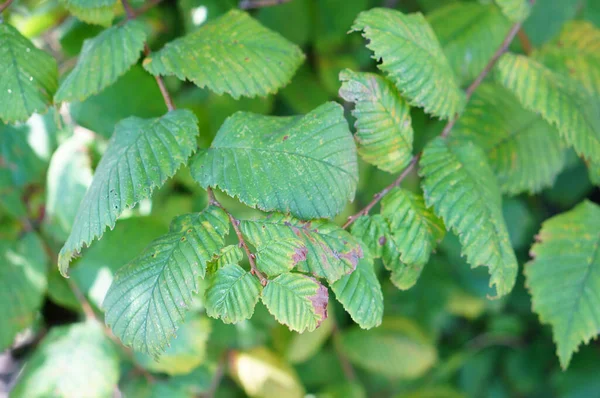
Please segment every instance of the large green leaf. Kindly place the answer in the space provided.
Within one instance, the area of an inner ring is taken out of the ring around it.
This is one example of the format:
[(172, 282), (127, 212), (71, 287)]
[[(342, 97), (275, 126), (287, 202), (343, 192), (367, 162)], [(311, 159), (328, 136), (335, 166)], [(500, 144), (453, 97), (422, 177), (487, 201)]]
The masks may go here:
[(115, 7), (118, 0), (59, 0), (64, 6), (70, 12), (82, 21), (92, 24), (96, 24), (104, 26), (110, 26), (115, 14)]
[(27, 234), (16, 242), (0, 240), (0, 306), (2, 310), (2, 327), (0, 327), (0, 351), (3, 351), (11, 345), (17, 333), (28, 327), (33, 323), (37, 311), (42, 305), (47, 283), (46, 271), (47, 259), (42, 242), (35, 234)]
[(528, 0), (494, 0), (500, 7), (505, 15), (510, 19), (515, 22), (522, 21), (528, 17), (531, 10), (531, 4), (534, 1)]
[(141, 22), (133, 20), (121, 25), (117, 25), (105, 30), (95, 37), (85, 41), (76, 65), (72, 71), (61, 84), (54, 98), (57, 103), (64, 102), (70, 102), (74, 100), (82, 101), (92, 95), (98, 93), (115, 82), (137, 62), (146, 40), (145, 25)]
[(600, 230), (600, 207), (592, 202), (584, 201), (572, 210), (554, 217), (544, 222), (541, 230), (537, 237), (538, 242), (531, 249), (533, 260), (525, 266), (525, 274), (532, 297), (533, 309), (539, 315), (541, 322), (552, 325), (554, 340), (557, 345), (557, 352), (563, 369), (567, 368), (574, 352), (582, 342), (587, 343), (600, 332)]
[(492, 4), (481, 4), (474, 2), (456, 2), (437, 9), (426, 17), (437, 36), (447, 58), (461, 84), (468, 84), (475, 79), (484, 68), (496, 50), (500, 45), (510, 28), (510, 22), (505, 18), (497, 7)]
[(279, 322), (286, 325), (292, 330), (301, 333), (305, 331), (312, 331), (316, 329), (327, 316), (328, 290), (315, 279), (302, 274), (290, 273), (285, 273), (272, 280), (269, 281), (262, 294), (262, 300), (269, 311)]
[(352, 27), (353, 31), (363, 31), (363, 36), (369, 40), (367, 47), (373, 51), (375, 59), (383, 59), (378, 67), (387, 74), (411, 105), (422, 107), (427, 112), (443, 119), (447, 119), (462, 111), (465, 103), (465, 97), (458, 85), (451, 67), (433, 31), (421, 13), (406, 15), (398, 11), (380, 8), (376, 8), (359, 14)]
[(368, 329), (379, 326), (382, 320), (384, 307), (383, 302), (383, 295), (381, 287), (373, 268), (373, 263), (371, 259), (364, 258), (359, 261), (356, 269), (350, 274), (343, 277), (331, 285), (331, 287), (338, 301), (341, 303), (352, 318), (361, 328)]
[(196, 117), (189, 110), (177, 110), (155, 119), (142, 119), (135, 117), (127, 118), (119, 123), (104, 155), (96, 169), (93, 181), (80, 206), (75, 219), (72, 232), (59, 254), (59, 269), (63, 275), (67, 275), (69, 263), (74, 255), (80, 251), (84, 245), (89, 245), (96, 238), (100, 238), (107, 226), (112, 228), (123, 211), (134, 206), (139, 201), (150, 196), (154, 188), (161, 185), (176, 172), (180, 165), (186, 161), (196, 147), (196, 136), (198, 132)]
[(305, 116), (291, 117), (266, 116), (239, 111), (226, 120), (208, 149), (200, 151), (191, 164), (192, 175), (204, 187), (219, 187), (231, 196), (236, 196), (245, 204), (266, 211), (290, 212), (294, 216), (304, 219), (309, 219), (334, 216), (342, 210), (348, 201), (354, 198), (358, 177), (355, 145), (340, 104), (328, 102)]
[(512, 194), (527, 192), (535, 193), (552, 184), (565, 163), (564, 149), (558, 131), (538, 115), (523, 108), (513, 94), (501, 86), (491, 83), (484, 83), (476, 91), (452, 133), (453, 137), (463, 137), (476, 143), (486, 153), (488, 161), (495, 173), (502, 191)]
[(44, 222), (47, 228), (58, 241), (66, 240), (73, 225), (78, 207), (91, 183), (93, 174), (89, 149), (93, 139), (93, 135), (78, 131), (78, 132), (63, 142), (54, 153), (51, 159), (47, 174), (45, 215)]
[(93, 320), (86, 323), (79, 323), (52, 328), (26, 364), (11, 394), (14, 398), (49, 397), (73, 398), (88, 397), (112, 397), (116, 388), (119, 378), (119, 355), (114, 345), (104, 333), (102, 326)]
[(229, 232), (229, 223), (227, 215), (219, 207), (211, 206), (202, 212), (179, 216), (173, 220), (169, 233), (155, 240), (138, 256), (117, 272), (103, 304), (106, 311), (106, 322), (125, 345), (130, 346), (136, 350), (158, 357), (167, 345), (184, 319), (194, 294), (198, 291), (198, 279), (205, 276), (207, 262), (217, 254), (224, 245), (224, 236)]
[(205, 303), (207, 314), (212, 317), (222, 319), (224, 323), (237, 323), (252, 317), (262, 289), (261, 285), (256, 277), (236, 264), (230, 264), (219, 268), (211, 278), (206, 294), (206, 301)]
[(306, 262), (299, 262), (296, 269), (301, 272), (309, 272), (318, 277), (323, 277), (332, 283), (354, 270), (363, 253), (360, 243), (351, 235), (336, 225), (324, 220), (316, 220), (305, 222), (280, 214), (273, 214), (266, 218), (258, 220), (245, 220), (241, 222), (240, 227), (245, 237), (257, 248), (274, 240), (290, 238), (296, 238), (301, 240), (307, 248)]
[(339, 78), (342, 83), (339, 92), (340, 96), (347, 101), (355, 103), (355, 109), (351, 112), (356, 119), (355, 125), (357, 132), (355, 137), (357, 142), (358, 152), (363, 159), (385, 171), (396, 173), (404, 169), (412, 158), (413, 136), (409, 106), (391, 82), (380, 76), (370, 73), (356, 73), (346, 68), (340, 73)]
[(38, 49), (16, 29), (7, 23), (0, 23), (0, 69), (2, 73), (0, 80), (0, 120), (9, 123), (25, 120), (35, 112), (41, 113), (45, 111), (52, 102), (52, 98), (57, 88), (58, 72), (56, 60), (50, 55), (43, 51)]
[(379, 214), (377, 214), (370, 216), (360, 216), (352, 225), (351, 233), (361, 241), (368, 248), (371, 255), (375, 258), (381, 257), (387, 240), (390, 234), (389, 226), (386, 220)]
[(390, 229), (391, 237), (401, 254), (400, 259), (403, 263), (413, 265), (425, 265), (428, 261), (431, 253), (437, 244), (445, 235), (445, 228), (441, 220), (436, 217), (432, 210), (428, 209), (422, 196), (400, 188), (394, 188), (382, 201), (381, 214), (388, 222)]
[(508, 294), (514, 286), (518, 268), (516, 259), (502, 214), (501, 195), (493, 171), (487, 163), (484, 152), (469, 141), (453, 140), (449, 142), (442, 138), (436, 138), (425, 147), (420, 164), (420, 174), (423, 178), (422, 185), (427, 206), (433, 206), (436, 214), (444, 220), (445, 225), (453, 230), (460, 239), (462, 250), (468, 261), (473, 267), (484, 265), (488, 267), (491, 276), (490, 287), (495, 287), (498, 297)]
[(556, 126), (561, 135), (569, 145), (573, 146), (577, 153), (587, 158), (600, 160), (600, 99), (596, 96), (589, 95), (578, 82), (565, 75), (552, 71), (538, 62), (521, 55), (505, 54), (499, 60), (497, 66), (497, 78), (505, 87), (514, 93), (525, 108), (539, 114), (550, 123)]
[(274, 93), (288, 83), (296, 70), (304, 60), (304, 55), (298, 47), (278, 34), (266, 28), (242, 11), (232, 10), (225, 15), (205, 24), (198, 30), (168, 44), (161, 50), (153, 54), (144, 61), (144, 67), (153, 75), (174, 75), (183, 80), (190, 80), (199, 87), (206, 87), (219, 94), (227, 93), (236, 99), (242, 96), (254, 97), (258, 95), (263, 96)]
[(437, 354), (435, 348), (418, 327), (408, 320), (400, 318), (386, 318), (380, 327), (367, 331), (354, 327), (343, 333), (340, 347), (350, 361), (358, 366), (376, 374), (395, 379), (413, 379), (422, 375), (434, 365), (437, 359)]

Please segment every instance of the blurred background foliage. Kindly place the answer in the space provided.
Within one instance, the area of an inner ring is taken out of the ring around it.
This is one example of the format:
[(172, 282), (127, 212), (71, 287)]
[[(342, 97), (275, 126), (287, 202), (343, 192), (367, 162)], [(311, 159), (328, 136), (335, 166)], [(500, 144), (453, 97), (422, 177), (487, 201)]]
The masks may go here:
[[(581, 348), (567, 371), (560, 371), (549, 327), (539, 325), (521, 275), (513, 292), (502, 300), (487, 301), (489, 277), (485, 268), (470, 269), (461, 256), (457, 239), (449, 233), (414, 288), (403, 292), (393, 286), (377, 263), (385, 299), (385, 320), (381, 327), (366, 332), (355, 326), (336, 301), (330, 300), (330, 318), (316, 331), (299, 335), (276, 323), (259, 302), (254, 318), (232, 326), (206, 317), (201, 299), (165, 355), (157, 362), (152, 358), (129, 353), (107, 338), (98, 325), (90, 321), (71, 325), (84, 319), (80, 295), (85, 296), (95, 311), (101, 315), (101, 304), (114, 272), (140, 252), (151, 240), (165, 232), (171, 219), (178, 214), (201, 210), (207, 203), (206, 194), (191, 178), (185, 167), (149, 200), (143, 202), (73, 264), (70, 280), (62, 279), (56, 268), (56, 253), (68, 235), (78, 205), (116, 123), (127, 116), (156, 117), (167, 111), (153, 78), (137, 65), (106, 90), (59, 113), (56, 109), (16, 127), (2, 126), (0, 184), (0, 238), (16, 242), (9, 253), (25, 256), (41, 265), (38, 287), (47, 295), (36, 318), (22, 321), (28, 327), (0, 357), (0, 397), (10, 389), (17, 398), (87, 390), (86, 396), (112, 396), (116, 385), (123, 396), (140, 397), (251, 396), (278, 397), (314, 396), (321, 397), (600, 397), (600, 346), (596, 341)], [(224, 120), (237, 110), (279, 115), (304, 114), (328, 100), (342, 101), (338, 96), (340, 69), (375, 70), (375, 65), (359, 34), (346, 34), (358, 12), (380, 5), (428, 15), (456, 2), (450, 0), (292, 0), (286, 3), (250, 11), (260, 22), (301, 46), (308, 59), (290, 83), (274, 97), (234, 100), (167, 77), (166, 82), (177, 106), (194, 110), (200, 122), (200, 146), (208, 146)], [(553, 187), (538, 195), (504, 198), (504, 213), (521, 265), (529, 259), (528, 250), (543, 219), (568, 209), (586, 197), (598, 202), (600, 195), (589, 180), (585, 165), (569, 150), (567, 164)], [(98, 34), (102, 28), (84, 23), (70, 16), (57, 0), (17, 0), (4, 15), (8, 22), (58, 59), (61, 76), (73, 67), (84, 40)], [(235, 0), (165, 0), (140, 16), (153, 27), (149, 45), (153, 50), (239, 5)], [(568, 19), (585, 19), (600, 27), (600, 0), (538, 0), (523, 30), (534, 48), (554, 37)], [(373, 194), (391, 182), (393, 176), (361, 163), (358, 196), (336, 220), (340, 223), (370, 200)], [(416, 151), (441, 130), (443, 124), (412, 108)], [(239, 217), (251, 216), (254, 211), (220, 194), (219, 199)], [(411, 175), (402, 186), (416, 190), (419, 177)], [(437, 22), (440, 30), (456, 22), (451, 17)], [(514, 51), (523, 45), (515, 40)], [(40, 229), (42, 237), (30, 232)]]

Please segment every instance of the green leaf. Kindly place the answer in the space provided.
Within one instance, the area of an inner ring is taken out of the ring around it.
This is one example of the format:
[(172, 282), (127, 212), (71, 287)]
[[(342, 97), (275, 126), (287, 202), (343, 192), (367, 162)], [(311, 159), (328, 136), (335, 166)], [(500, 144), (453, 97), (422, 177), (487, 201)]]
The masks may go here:
[(383, 302), (383, 295), (380, 284), (374, 271), (372, 259), (363, 258), (359, 262), (355, 270), (350, 274), (343, 277), (331, 285), (331, 287), (337, 299), (344, 307), (354, 321), (363, 329), (368, 329), (376, 327), (380, 325), (382, 321), (384, 305)]
[(116, 388), (119, 378), (119, 356), (114, 345), (105, 334), (101, 326), (95, 320), (84, 323), (77, 323), (66, 326), (53, 327), (28, 361), (11, 394), (14, 398), (49, 397), (76, 398), (84, 396), (103, 397), (112, 397)]
[(220, 318), (225, 323), (237, 323), (252, 317), (256, 305), (259, 299), (262, 287), (257, 278), (236, 264), (229, 264), (217, 270), (210, 280), (209, 286), (206, 292), (206, 301), (205, 303), (207, 314), (214, 318)]
[(568, 76), (580, 82), (587, 91), (596, 96), (600, 96), (600, 30), (590, 23), (585, 21), (571, 21), (566, 23), (558, 37), (553, 40), (534, 53), (534, 58), (553, 70)]
[(296, 269), (301, 272), (309, 272), (318, 277), (326, 278), (329, 283), (333, 283), (344, 275), (352, 272), (356, 266), (363, 253), (360, 243), (351, 235), (336, 225), (324, 220), (315, 220), (307, 222), (301, 221), (291, 217), (280, 214), (273, 214), (266, 218), (258, 220), (247, 220), (241, 221), (240, 228), (246, 239), (256, 247), (275, 240), (290, 238), (296, 238), (301, 240), (308, 250), (306, 256), (306, 262), (300, 262), (296, 265)]
[(0, 270), (0, 305), (2, 309), (2, 327), (0, 327), (0, 352), (11, 346), (17, 334), (31, 325), (35, 319), (36, 312), (42, 305), (47, 284), (46, 270), (47, 260), (42, 241), (34, 234), (30, 233), (15, 242), (0, 240), (0, 257), (1, 261)]
[(388, 222), (393, 241), (401, 254), (400, 259), (403, 263), (413, 265), (425, 265), (429, 260), (431, 254), (437, 242), (441, 241), (445, 234), (445, 228), (442, 221), (436, 217), (432, 210), (428, 209), (422, 196), (400, 188), (396, 188), (383, 198), (381, 206), (381, 214)]
[(375, 59), (383, 59), (377, 67), (387, 74), (411, 105), (424, 108), (426, 112), (443, 119), (448, 119), (461, 112), (465, 104), (465, 97), (458, 84), (451, 68), (433, 31), (421, 13), (405, 14), (398, 11), (380, 8), (376, 8), (368, 11), (361, 12), (352, 26), (352, 31), (363, 31), (363, 36), (369, 40), (367, 47), (373, 51)]
[(169, 375), (185, 375), (191, 372), (205, 361), (207, 343), (211, 330), (211, 324), (209, 319), (203, 316), (194, 315), (180, 328), (178, 336), (161, 356), (158, 361), (149, 355), (136, 352), (134, 354), (135, 361), (144, 368), (153, 372), (161, 373), (165, 373)]
[(237, 245), (230, 245), (221, 249), (219, 253), (214, 260), (210, 261), (207, 267), (209, 272), (215, 271), (227, 265), (234, 264), (238, 264), (243, 258), (243, 253), (241, 248)]
[(47, 174), (46, 195), (46, 202), (44, 224), (58, 241), (66, 240), (73, 225), (77, 210), (91, 182), (93, 174), (90, 155), (88, 151), (93, 139), (93, 135), (80, 131), (63, 142), (53, 154), (50, 163)]
[(552, 326), (554, 340), (557, 345), (557, 352), (563, 369), (567, 368), (574, 352), (582, 342), (586, 344), (599, 333), (600, 329), (600, 264), (600, 207), (592, 202), (584, 201), (572, 210), (553, 217), (545, 221), (534, 245), (531, 250), (533, 260), (525, 266), (526, 283), (531, 293), (534, 311), (539, 315), (541, 322)]
[(0, 68), (2, 75), (0, 82), (0, 120), (9, 123), (27, 120), (34, 112), (44, 113), (51, 103), (53, 95), (57, 88), (58, 72), (56, 60), (50, 55), (43, 51), (38, 49), (16, 29), (7, 23), (0, 23)]
[(491, 83), (484, 83), (477, 89), (463, 114), (457, 123), (452, 133), (452, 137), (469, 139), (482, 148), (487, 155), (487, 159), (497, 178), (502, 191), (513, 195), (525, 192), (535, 193), (551, 185), (565, 164), (564, 148), (558, 131), (537, 114), (523, 108), (513, 94), (501, 86)]
[(358, 366), (374, 374), (393, 379), (414, 379), (421, 376), (434, 365), (437, 359), (437, 354), (434, 346), (425, 337), (422, 331), (414, 324), (407, 319), (397, 318), (386, 318), (380, 327), (366, 331), (355, 327), (343, 332), (340, 347), (349, 360)]
[(92, 95), (98, 93), (115, 82), (137, 62), (146, 40), (145, 25), (141, 22), (133, 20), (121, 25), (117, 25), (105, 30), (95, 37), (85, 41), (77, 62), (76, 66), (61, 84), (55, 96), (55, 102), (70, 102), (74, 100), (82, 101)]
[(71, 13), (79, 19), (90, 24), (98, 24), (106, 27), (110, 26), (114, 17), (117, 0), (60, 0), (60, 3)]
[(382, 256), (386, 242), (390, 234), (389, 226), (386, 220), (380, 215), (376, 214), (371, 216), (361, 216), (353, 223), (351, 231), (352, 235), (361, 240), (369, 249), (370, 254), (375, 258), (378, 258)]
[(303, 241), (297, 238), (286, 238), (282, 239), (278, 239), (262, 244), (257, 248), (256, 255), (256, 263), (259, 270), (270, 276), (275, 276), (292, 270), (298, 263), (306, 260), (307, 256), (308, 250)]
[(289, 117), (264, 116), (245, 112), (238, 112), (226, 120), (208, 149), (199, 151), (198, 155), (192, 160), (191, 169), (192, 174), (202, 187), (218, 187), (231, 196), (236, 196), (245, 204), (267, 211), (289, 212), (298, 218), (309, 219), (335, 216), (354, 198), (358, 177), (355, 145), (340, 104), (329, 102), (319, 107), (305, 116)]
[(22, 124), (18, 126), (6, 125), (0, 123), (0, 156), (2, 160), (2, 167), (0, 167), (0, 174), (6, 183), (20, 188), (32, 183), (42, 183), (46, 164), (36, 151), (32, 144), (37, 140), (47, 139), (47, 137), (36, 136), (30, 129), (28, 125)]
[[(497, 66), (497, 77), (504, 86), (515, 94), (521, 103), (526, 109), (538, 113), (547, 121), (556, 127), (565, 141), (575, 149), (577, 153), (587, 158), (600, 159), (600, 103), (599, 99), (589, 95), (577, 82), (564, 75), (552, 71), (536, 61), (520, 55), (504, 54), (499, 60)], [(537, 82), (533, 86), (530, 82)]]
[(227, 216), (219, 207), (211, 206), (202, 212), (179, 216), (173, 220), (169, 233), (155, 240), (138, 256), (118, 271), (107, 294), (103, 305), (106, 310), (106, 322), (125, 345), (130, 346), (135, 350), (158, 357), (174, 335), (189, 309), (193, 296), (198, 290), (198, 279), (204, 277), (207, 263), (224, 245), (224, 236), (229, 232), (229, 224)]
[(531, 0), (494, 0), (500, 7), (502, 11), (508, 18), (514, 22), (518, 22), (523, 21), (528, 17), (531, 11)]
[(398, 173), (406, 167), (412, 158), (413, 136), (409, 106), (394, 86), (387, 79), (371, 73), (356, 73), (346, 68), (340, 73), (339, 78), (342, 83), (339, 94), (344, 100), (355, 103), (355, 109), (351, 112), (356, 119), (355, 125), (357, 132), (355, 136), (359, 154), (365, 161), (391, 173)]
[(285, 273), (272, 280), (269, 281), (262, 294), (262, 300), (265, 305), (271, 314), (281, 323), (288, 326), (292, 330), (301, 333), (305, 331), (314, 331), (327, 317), (328, 290), (315, 279), (301, 274), (291, 273)]
[[(126, 118), (132, 116), (147, 118), (162, 116), (167, 110), (164, 100), (154, 78), (138, 65), (134, 65), (125, 75), (119, 78), (116, 82), (99, 93), (88, 98), (82, 102), (72, 102), (69, 107), (71, 115), (76, 123), (104, 137), (109, 138), (113, 135), (117, 123)], [(145, 99), (140, 102), (140, 98)]]
[(495, 287), (498, 297), (508, 294), (514, 286), (518, 268), (516, 258), (511, 246), (501, 207), (501, 195), (495, 178), (482, 150), (469, 141), (459, 141), (455, 140), (448, 142), (442, 138), (436, 138), (425, 147), (420, 164), (420, 174), (423, 178), (422, 185), (427, 206), (433, 206), (436, 214), (444, 220), (446, 226), (455, 232), (461, 243), (463, 253), (473, 267), (484, 265), (488, 267), (491, 276), (490, 287)]
[(461, 85), (470, 84), (484, 68), (504, 39), (510, 28), (510, 22), (505, 18), (497, 7), (492, 4), (479, 4), (475, 2), (456, 2), (437, 9), (427, 16), (428, 20), (438, 39), (451, 66)]
[(228, 93), (236, 99), (242, 96), (265, 96), (276, 92), (290, 81), (294, 73), (305, 58), (301, 49), (278, 34), (266, 28), (242, 11), (232, 10), (223, 16), (208, 22), (196, 31), (167, 44), (164, 48), (144, 60), (144, 67), (153, 75), (174, 75), (183, 80), (190, 80), (199, 87), (207, 87), (218, 94)]
[(297, 364), (305, 362), (316, 355), (323, 350), (323, 347), (333, 332), (334, 324), (332, 317), (327, 317), (317, 329), (311, 332), (297, 333), (289, 332), (291, 336), (290, 340), (285, 349), (285, 359), (292, 364)]
[(123, 120), (116, 126), (115, 133), (109, 142), (108, 147), (95, 172), (94, 178), (78, 210), (70, 236), (59, 253), (59, 269), (63, 275), (67, 275), (69, 263), (74, 255), (96, 238), (100, 238), (107, 226), (113, 228), (118, 218), (124, 210), (132, 207), (142, 199), (149, 197), (155, 187), (162, 186), (166, 179), (174, 175), (179, 166), (186, 161), (196, 147), (196, 136), (198, 132), (196, 117), (189, 110), (177, 110), (155, 119), (143, 119), (132, 117)]

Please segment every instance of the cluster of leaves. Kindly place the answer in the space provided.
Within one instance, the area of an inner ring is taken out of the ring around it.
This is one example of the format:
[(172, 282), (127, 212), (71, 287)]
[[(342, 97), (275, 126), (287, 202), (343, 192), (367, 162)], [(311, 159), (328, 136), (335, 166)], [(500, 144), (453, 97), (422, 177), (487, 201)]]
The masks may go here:
[[(24, 346), (26, 361), (13, 390), (14, 397), (61, 396), (112, 396), (117, 385), (126, 397), (213, 395), (226, 366), (231, 380), (222, 386), (252, 396), (302, 396), (308, 390), (334, 397), (400, 393), (429, 396), (562, 394), (572, 392), (570, 373), (589, 391), (598, 392), (597, 365), (581, 376), (595, 347), (587, 346), (573, 370), (548, 382), (544, 371), (555, 359), (533, 355), (553, 344), (537, 320), (550, 325), (561, 368), (566, 369), (581, 343), (588, 343), (600, 330), (600, 206), (589, 200), (600, 181), (600, 21), (593, 0), (570, 6), (557, 1), (497, 0), (493, 2), (421, 0), (385, 9), (376, 0), (295, 0), (249, 13), (224, 0), (182, 0), (149, 10), (138, 0), (61, 0), (48, 8), (31, 0), (12, 6), (0, 24), (0, 254), (0, 303), (6, 321), (0, 327), (0, 348), (16, 356)], [(85, 315), (84, 321), (70, 322), (72, 313)]]

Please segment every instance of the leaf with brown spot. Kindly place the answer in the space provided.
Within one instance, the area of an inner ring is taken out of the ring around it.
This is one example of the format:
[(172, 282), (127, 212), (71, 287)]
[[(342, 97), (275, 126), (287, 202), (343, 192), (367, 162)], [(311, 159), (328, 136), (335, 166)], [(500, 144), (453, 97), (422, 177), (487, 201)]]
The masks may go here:
[(291, 270), (300, 262), (306, 260), (308, 250), (302, 240), (295, 238), (286, 238), (284, 239), (277, 239), (263, 244), (258, 247), (256, 254), (256, 264), (260, 270), (269, 276), (276, 276)]

